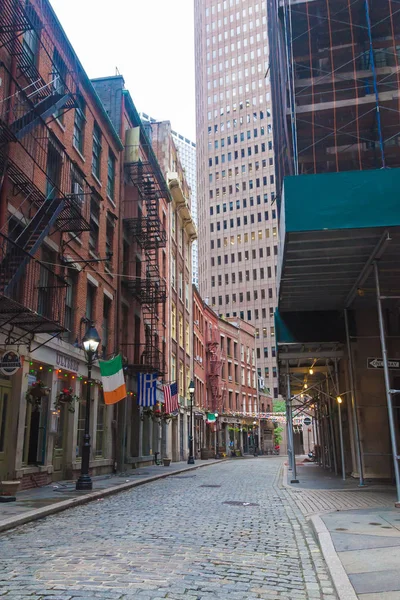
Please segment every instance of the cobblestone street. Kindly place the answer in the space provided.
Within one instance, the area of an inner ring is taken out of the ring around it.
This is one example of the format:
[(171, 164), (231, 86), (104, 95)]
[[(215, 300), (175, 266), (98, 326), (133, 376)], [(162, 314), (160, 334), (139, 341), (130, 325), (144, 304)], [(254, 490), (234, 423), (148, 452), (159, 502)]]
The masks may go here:
[(0, 583), (0, 597), (29, 600), (60, 600), (101, 598), (105, 600), (128, 599), (149, 600), (163, 598), (195, 600), (212, 599), (252, 600), (256, 598), (298, 600), (319, 599), (332, 600), (336, 598), (319, 551), (304, 518), (287, 493), (278, 486), (283, 458), (232, 460), (183, 475), (174, 476), (101, 500), (78, 507), (2, 535), (1, 543), (2, 551)]

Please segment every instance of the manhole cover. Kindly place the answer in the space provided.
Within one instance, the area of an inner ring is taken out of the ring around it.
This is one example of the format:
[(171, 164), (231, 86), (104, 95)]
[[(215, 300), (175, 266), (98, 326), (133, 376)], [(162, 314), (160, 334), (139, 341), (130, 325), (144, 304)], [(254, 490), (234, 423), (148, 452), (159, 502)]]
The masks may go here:
[(220, 485), (202, 485), (198, 487), (205, 488), (219, 488), (222, 486)]
[(196, 477), (196, 475), (184, 475), (180, 476), (174, 476), (173, 478), (177, 479), (181, 479), (192, 478)]
[(226, 501), (222, 503), (225, 504), (235, 506), (246, 506), (244, 507), (251, 506), (259, 506), (259, 504), (255, 503), (239, 501)]

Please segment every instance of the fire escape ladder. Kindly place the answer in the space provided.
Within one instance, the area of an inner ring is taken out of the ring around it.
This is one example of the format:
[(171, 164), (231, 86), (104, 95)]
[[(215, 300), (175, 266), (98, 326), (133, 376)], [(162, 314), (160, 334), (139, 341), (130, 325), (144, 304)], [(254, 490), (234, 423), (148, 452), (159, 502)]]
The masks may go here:
[(63, 94), (58, 94), (54, 93), (51, 95), (46, 97), (37, 104), (28, 112), (14, 121), (10, 127), (12, 134), (19, 140), (32, 130), (43, 120), (54, 114), (66, 105), (72, 97), (71, 93)]
[(26, 265), (39, 248), (63, 209), (64, 200), (59, 198), (54, 198), (45, 202), (37, 212), (15, 241), (15, 245), (6, 253), (0, 264), (0, 269), (2, 273), (7, 275), (7, 280), (6, 291), (17, 283), (24, 273)]

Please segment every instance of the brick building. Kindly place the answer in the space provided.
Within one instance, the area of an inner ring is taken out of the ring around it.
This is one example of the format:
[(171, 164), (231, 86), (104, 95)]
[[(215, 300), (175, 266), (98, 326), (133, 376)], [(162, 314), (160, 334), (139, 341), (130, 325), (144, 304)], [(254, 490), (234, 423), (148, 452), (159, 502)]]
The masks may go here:
[(153, 122), (147, 127), (161, 169), (167, 180), (172, 200), (169, 211), (168, 247), (169, 271), (167, 311), (170, 321), (167, 331), (169, 364), (167, 368), (166, 381), (171, 382), (178, 381), (179, 407), (178, 416), (165, 426), (170, 431), (165, 437), (167, 444), (165, 451), (174, 461), (186, 459), (188, 454), (188, 441), (190, 426), (189, 408), (190, 404), (188, 389), (193, 376), (192, 342), (193, 332), (192, 301), (192, 243), (197, 237), (197, 230), (191, 214), (191, 203), (190, 188), (172, 135), (170, 121)]
[[(137, 373), (157, 373), (164, 379), (168, 368), (167, 299), (168, 265), (167, 252), (168, 204), (171, 198), (165, 178), (159, 166), (151, 141), (135, 107), (129, 91), (125, 89), (123, 77), (119, 75), (95, 79), (92, 82), (125, 146), (124, 156), (121, 166), (122, 194), (119, 239), (120, 262), (122, 269), (118, 322), (119, 336), (119, 349), (123, 357), (129, 396), (123, 401), (125, 405), (120, 411), (118, 420), (121, 433), (118, 454), (121, 464), (153, 464), (155, 453), (165, 453), (167, 429), (160, 419), (155, 416), (161, 412), (159, 404), (155, 409), (139, 408), (137, 404)], [(162, 391), (160, 378), (158, 393), (161, 400)]]
[[(91, 470), (96, 474), (113, 469), (115, 436), (112, 427), (115, 409), (104, 405), (97, 366), (93, 371), (93, 382), (88, 384), (86, 361), (80, 344), (88, 322), (93, 321), (101, 337), (100, 353), (105, 358), (116, 351), (116, 333), (114, 328), (117, 286), (117, 238), (115, 234), (119, 218), (119, 159), (122, 143), (47, 0), (27, 2), (4, 0), (0, 16), (0, 173), (0, 353), (12, 351), (19, 355), (22, 366), (12, 375), (0, 374), (0, 422), (4, 423), (0, 436), (0, 478), (20, 478), (24, 487), (44, 484), (51, 480), (74, 477), (79, 472), (87, 385), (92, 387), (91, 435), (92, 439)], [(58, 403), (60, 391), (71, 390), (71, 403)]]

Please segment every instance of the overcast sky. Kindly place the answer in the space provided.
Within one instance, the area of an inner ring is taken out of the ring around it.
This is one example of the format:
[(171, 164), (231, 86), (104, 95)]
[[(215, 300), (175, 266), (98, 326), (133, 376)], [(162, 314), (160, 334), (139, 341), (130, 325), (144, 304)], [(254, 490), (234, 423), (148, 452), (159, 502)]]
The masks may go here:
[(111, 0), (51, 0), (54, 9), (89, 77), (93, 78), (116, 74), (116, 67), (124, 78), (126, 87), (131, 93), (137, 109), (161, 120), (170, 120), (174, 129), (195, 141), (194, 47), (193, 16), (193, 0)]

